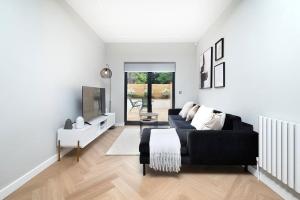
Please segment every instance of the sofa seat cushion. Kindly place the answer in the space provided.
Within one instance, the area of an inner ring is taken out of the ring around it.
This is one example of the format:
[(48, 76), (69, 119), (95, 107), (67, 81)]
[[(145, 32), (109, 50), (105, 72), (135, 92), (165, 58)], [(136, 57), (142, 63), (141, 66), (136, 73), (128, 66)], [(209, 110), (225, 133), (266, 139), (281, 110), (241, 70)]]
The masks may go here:
[(192, 126), (190, 121), (185, 121), (185, 119), (178, 115), (169, 115), (169, 124), (171, 128), (182, 129), (196, 129)]
[(174, 128), (179, 129), (195, 129), (190, 123), (190, 122), (178, 120), (174, 120), (174, 122), (173, 122), (175, 126), (174, 127)]
[(174, 120), (180, 120), (184, 121), (186, 120), (179, 115), (169, 115), (169, 117), (168, 115), (169, 119)]
[[(151, 128), (145, 128), (142, 133), (141, 140), (139, 147), (139, 150), (141, 154), (147, 154), (147, 156), (150, 152), (149, 141), (150, 143)], [(177, 133), (179, 137), (181, 145), (181, 155), (186, 155), (188, 154), (187, 143), (187, 135), (189, 131), (190, 130), (186, 130), (180, 129), (182, 130), (176, 130)]]

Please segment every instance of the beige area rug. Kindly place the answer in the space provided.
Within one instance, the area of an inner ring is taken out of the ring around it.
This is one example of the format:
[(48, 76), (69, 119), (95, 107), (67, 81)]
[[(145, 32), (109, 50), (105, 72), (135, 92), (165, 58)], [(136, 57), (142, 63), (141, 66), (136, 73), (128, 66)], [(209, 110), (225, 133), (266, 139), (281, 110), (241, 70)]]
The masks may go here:
[(139, 155), (140, 132), (140, 129), (137, 127), (126, 127), (122, 132), (119, 137), (118, 137), (110, 148), (106, 153), (106, 155), (118, 155), (122, 156), (133, 155)]

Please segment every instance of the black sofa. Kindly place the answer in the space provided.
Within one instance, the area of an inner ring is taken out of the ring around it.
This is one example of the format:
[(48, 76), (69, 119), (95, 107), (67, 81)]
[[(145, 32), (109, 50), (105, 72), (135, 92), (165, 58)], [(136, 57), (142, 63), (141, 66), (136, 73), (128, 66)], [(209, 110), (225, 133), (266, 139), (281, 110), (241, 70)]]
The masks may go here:
[[(170, 127), (175, 128), (179, 137), (181, 144), (181, 159), (182, 165), (188, 164), (199, 165), (244, 165), (246, 171), (248, 165), (255, 165), (258, 154), (258, 134), (253, 131), (253, 126), (249, 124), (242, 122), (240, 117), (235, 115), (227, 114), (224, 125), (222, 130), (217, 131), (213, 130), (197, 130), (188, 122), (180, 116), (178, 114), (181, 109), (169, 109), (169, 121)], [(145, 128), (142, 133), (141, 140), (139, 147), (140, 155), (140, 163), (143, 164), (143, 176), (146, 172), (145, 165), (149, 163), (149, 151), (150, 153), (149, 145), (151, 130), (150, 128)], [(221, 111), (213, 111), (217, 113)]]

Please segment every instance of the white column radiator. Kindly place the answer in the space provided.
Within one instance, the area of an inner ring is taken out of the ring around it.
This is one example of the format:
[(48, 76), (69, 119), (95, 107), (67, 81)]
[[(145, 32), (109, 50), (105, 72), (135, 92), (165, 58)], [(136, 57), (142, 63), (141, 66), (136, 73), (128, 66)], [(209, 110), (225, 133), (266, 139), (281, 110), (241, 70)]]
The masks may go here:
[(261, 116), (259, 118), (259, 167), (260, 167), (297, 192), (300, 193), (300, 124), (270, 118)]

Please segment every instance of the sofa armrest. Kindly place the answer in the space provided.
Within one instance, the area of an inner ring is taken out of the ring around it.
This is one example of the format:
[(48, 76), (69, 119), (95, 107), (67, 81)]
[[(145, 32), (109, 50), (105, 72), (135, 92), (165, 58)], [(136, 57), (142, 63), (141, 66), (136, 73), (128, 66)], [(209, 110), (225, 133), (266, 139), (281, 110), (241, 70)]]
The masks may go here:
[(243, 122), (241, 122), (241, 125), (240, 130), (252, 132), (253, 130), (253, 125)]
[(169, 109), (168, 111), (168, 115), (178, 115), (181, 110), (180, 108), (176, 108), (174, 109)]
[(252, 164), (256, 164), (256, 158), (258, 155), (258, 134), (252, 131), (234, 130), (224, 130), (220, 131), (206, 130), (196, 131), (198, 130), (194, 130), (189, 133), (187, 140), (189, 155), (193, 164)]

